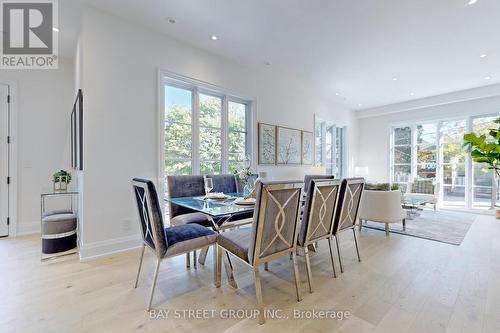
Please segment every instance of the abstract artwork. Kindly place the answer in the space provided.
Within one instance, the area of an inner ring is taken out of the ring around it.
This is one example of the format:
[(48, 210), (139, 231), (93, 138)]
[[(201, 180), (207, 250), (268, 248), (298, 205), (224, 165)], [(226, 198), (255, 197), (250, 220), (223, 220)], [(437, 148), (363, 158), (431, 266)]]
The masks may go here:
[(307, 165), (311, 165), (313, 164), (314, 154), (314, 136), (312, 132), (302, 131), (302, 164)]
[(299, 130), (283, 127), (277, 126), (277, 164), (284, 164), (288, 165), (293, 164), (301, 164), (302, 155), (301, 154), (301, 140), (302, 142), (301, 130)]
[(261, 165), (272, 165), (276, 164), (276, 126), (263, 123), (258, 123), (258, 163)]

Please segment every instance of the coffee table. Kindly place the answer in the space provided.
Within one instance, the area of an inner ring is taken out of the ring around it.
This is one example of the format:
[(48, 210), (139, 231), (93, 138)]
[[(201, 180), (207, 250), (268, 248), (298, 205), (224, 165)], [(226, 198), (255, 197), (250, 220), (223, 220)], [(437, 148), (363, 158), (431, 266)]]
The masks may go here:
[(422, 206), (426, 204), (426, 200), (413, 198), (403, 198), (401, 202), (402, 203), (402, 207), (407, 213), (407, 219), (413, 219), (414, 217), (419, 215), (419, 212), (423, 210)]

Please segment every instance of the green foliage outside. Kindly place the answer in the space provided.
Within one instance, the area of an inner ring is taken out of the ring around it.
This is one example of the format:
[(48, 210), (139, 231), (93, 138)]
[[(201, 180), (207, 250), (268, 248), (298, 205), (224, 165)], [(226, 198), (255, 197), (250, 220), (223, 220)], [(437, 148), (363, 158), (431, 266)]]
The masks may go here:
[[(191, 108), (183, 105), (174, 105), (165, 112), (165, 167), (166, 175), (191, 174), (192, 145)], [(200, 139), (200, 174), (214, 174), (221, 173), (221, 102), (220, 98), (200, 94)], [(246, 150), (245, 145), (246, 139), (245, 112), (245, 106), (242, 104), (229, 102), (228, 117), (229, 128), (228, 141), (229, 170), (233, 170), (239, 162), (245, 160)]]

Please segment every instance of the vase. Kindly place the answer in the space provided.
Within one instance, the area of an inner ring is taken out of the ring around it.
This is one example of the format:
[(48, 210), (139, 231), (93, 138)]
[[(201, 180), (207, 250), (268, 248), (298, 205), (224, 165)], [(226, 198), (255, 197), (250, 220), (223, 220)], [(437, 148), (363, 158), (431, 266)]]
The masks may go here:
[(250, 196), (253, 191), (253, 187), (250, 182), (246, 184), (245, 185), (243, 189), (243, 193), (244, 197), (246, 197)]

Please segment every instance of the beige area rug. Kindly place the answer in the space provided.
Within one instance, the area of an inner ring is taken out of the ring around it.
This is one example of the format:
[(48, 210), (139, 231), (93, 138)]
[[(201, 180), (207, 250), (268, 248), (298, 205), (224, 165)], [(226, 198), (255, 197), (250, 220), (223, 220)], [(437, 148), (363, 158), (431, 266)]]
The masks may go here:
[[(390, 232), (405, 235), (431, 240), (456, 245), (460, 245), (465, 237), (469, 229), (477, 216), (472, 214), (457, 212), (421, 210), (418, 216), (413, 215), (413, 219), (406, 219), (406, 230), (403, 230), (402, 223), (393, 223), (389, 224)], [(385, 231), (385, 224), (368, 221), (362, 226), (373, 229)]]

